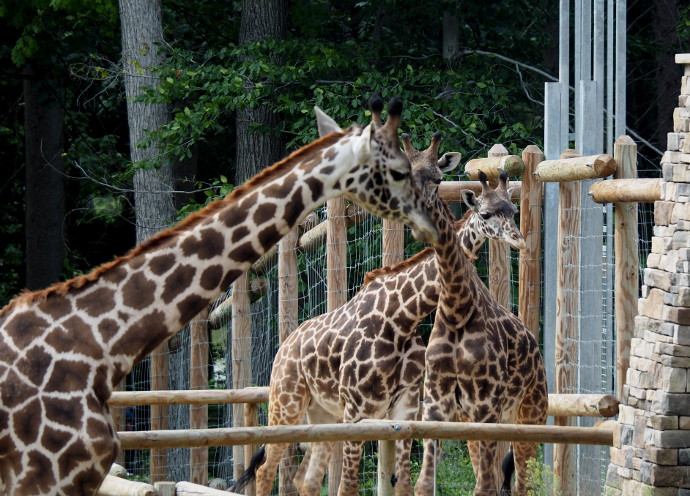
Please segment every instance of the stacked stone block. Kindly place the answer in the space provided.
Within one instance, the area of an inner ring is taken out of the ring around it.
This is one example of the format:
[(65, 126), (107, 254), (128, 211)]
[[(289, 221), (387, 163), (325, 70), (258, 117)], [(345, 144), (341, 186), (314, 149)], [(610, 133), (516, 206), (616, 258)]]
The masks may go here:
[(668, 150), (662, 158), (661, 200), (655, 203), (654, 214), (655, 223), (651, 252), (647, 260), (631, 346), (630, 363), (621, 400), (619, 423), (615, 436), (607, 475), (606, 496), (690, 496), (690, 54), (676, 55), (676, 61), (684, 66), (679, 104), (674, 113), (674, 132), (668, 135)]

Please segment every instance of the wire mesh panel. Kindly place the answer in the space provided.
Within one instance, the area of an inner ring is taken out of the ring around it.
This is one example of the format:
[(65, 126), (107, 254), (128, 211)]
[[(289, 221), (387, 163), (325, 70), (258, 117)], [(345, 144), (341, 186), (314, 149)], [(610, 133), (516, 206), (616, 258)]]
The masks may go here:
[[(269, 385), (273, 358), (279, 345), (279, 292), (280, 280), (275, 256), (269, 256), (254, 267), (245, 286), (231, 288), (211, 307), (207, 325), (208, 365), (208, 388), (237, 388)], [(615, 337), (612, 333), (614, 260), (612, 256), (610, 224), (611, 206), (583, 203), (578, 214), (584, 219), (600, 216), (601, 231), (589, 235), (596, 249), (579, 269), (583, 279), (593, 279), (595, 284), (582, 284), (581, 301), (595, 302), (580, 305), (577, 316), (589, 330), (578, 334), (576, 365), (579, 386), (571, 392), (590, 393), (613, 393), (615, 377)], [(327, 311), (327, 271), (325, 229), (321, 235), (315, 227), (327, 219), (326, 208), (316, 211), (310, 225), (299, 231), (299, 241), (295, 249), (296, 265), (298, 322), (302, 322)], [(382, 266), (382, 221), (349, 206), (346, 215), (347, 237), (347, 299), (351, 298), (360, 288), (365, 273)], [(231, 447), (209, 447), (207, 467), (190, 467), (190, 449), (170, 449), (165, 452), (165, 473), (168, 480), (189, 480), (196, 470), (206, 470), (208, 480), (219, 479), (229, 484), (236, 476), (236, 465), (244, 466), (246, 455)], [(439, 494), (471, 494), (474, 481), (464, 442), (446, 442), (438, 474)], [(198, 344), (191, 343), (189, 329), (185, 328), (167, 344), (168, 389), (190, 389), (190, 349)], [(580, 494), (596, 494), (605, 474), (607, 449), (594, 447), (579, 447), (577, 454), (578, 465), (585, 471), (578, 474)], [(360, 494), (376, 494), (377, 442), (367, 443), (360, 467)], [(238, 290), (244, 291), (249, 304), (246, 317), (251, 324), (247, 336), (239, 337), (233, 328), (232, 303)], [(231, 427), (237, 424), (238, 410), (232, 405), (208, 405), (208, 427)], [(130, 473), (141, 480), (149, 477), (149, 450), (125, 451), (123, 462)], [(126, 408), (126, 429), (148, 430), (151, 424), (150, 407)], [(151, 381), (149, 358), (136, 367), (126, 383), (129, 390), (149, 390)], [(190, 406), (165, 406), (169, 428), (178, 430), (190, 428)], [(649, 233), (643, 231), (651, 220), (652, 209), (642, 204), (639, 209), (640, 227), (640, 259), (643, 264), (649, 249)], [(510, 311), (517, 313), (518, 253), (510, 249)], [(488, 284), (488, 247), (484, 245), (475, 264), (482, 279)], [(421, 464), (422, 444), (415, 440), (412, 459), (412, 476), (415, 481)], [(405, 229), (405, 257), (412, 256), (423, 248)], [(296, 468), (304, 452), (298, 448), (282, 469), (287, 472)], [(421, 335), (427, 340), (433, 324), (433, 313), (420, 326)], [(290, 494), (291, 484), (276, 480), (274, 494)], [(260, 405), (258, 423), (266, 424), (266, 405)], [(249, 373), (240, 381), (235, 376), (239, 366), (245, 366)], [(464, 205), (452, 204), (456, 218), (463, 213)], [(544, 335), (550, 329), (540, 329), (540, 345)], [(589, 420), (580, 420), (578, 425), (590, 425)], [(545, 272), (556, 268), (544, 267)]]

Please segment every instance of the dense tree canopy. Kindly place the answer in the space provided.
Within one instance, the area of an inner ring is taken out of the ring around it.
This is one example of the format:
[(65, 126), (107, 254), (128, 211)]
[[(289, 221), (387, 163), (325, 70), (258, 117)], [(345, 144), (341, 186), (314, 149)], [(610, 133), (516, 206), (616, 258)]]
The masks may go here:
[[(433, 131), (444, 130), (443, 149), (463, 152), (464, 159), (483, 154), (497, 141), (516, 151), (532, 143), (541, 144), (544, 72), (556, 76), (558, 3), (552, 0), (418, 1), (309, 0), (288, 2), (287, 32), (278, 38), (264, 37), (245, 43), (240, 38), (243, 2), (224, 0), (163, 0), (163, 17), (165, 62), (155, 72), (162, 84), (147, 89), (146, 101), (167, 104), (173, 117), (171, 123), (146, 138), (142, 144), (159, 143), (176, 168), (179, 216), (232, 189), (237, 161), (238, 137), (236, 125), (237, 113), (263, 107), (279, 117), (275, 124), (250, 123), (250, 130), (277, 136), (287, 152), (316, 138), (312, 107), (319, 104), (344, 125), (367, 120), (364, 103), (371, 92), (404, 97), (403, 131), (410, 133), (416, 146), (424, 146)], [(64, 116), (60, 138), (65, 180), (63, 234), (65, 252), (61, 278), (69, 278), (128, 250), (134, 243), (132, 179), (137, 168), (157, 167), (149, 161), (134, 163), (130, 161), (117, 0), (0, 0), (2, 87), (1, 141), (2, 191), (0, 262), (0, 305), (26, 285), (24, 226), (25, 162), (24, 81), (36, 82), (44, 99), (58, 101)], [(659, 99), (657, 88), (660, 66), (668, 70), (667, 55), (688, 50), (688, 11), (677, 6), (675, 0), (629, 0), (629, 123), (656, 147), (666, 148), (658, 129), (665, 112), (650, 111), (648, 103)]]

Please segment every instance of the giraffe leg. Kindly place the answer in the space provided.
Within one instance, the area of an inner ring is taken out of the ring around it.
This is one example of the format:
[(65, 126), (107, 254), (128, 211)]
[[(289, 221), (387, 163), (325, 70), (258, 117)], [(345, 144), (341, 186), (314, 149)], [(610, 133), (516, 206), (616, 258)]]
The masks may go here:
[[(326, 471), (332, 455), (334, 442), (326, 442), (324, 443), (309, 443), (307, 450), (300, 466), (294, 480), (294, 484), (297, 489), (300, 496), (320, 495), (323, 478)], [(306, 414), (306, 423), (311, 424), (336, 423), (338, 419), (313, 401), (308, 407)]]
[(256, 492), (257, 496), (268, 496), (272, 491), (274, 480), (276, 476), (278, 467), (283, 456), (289, 445), (288, 443), (278, 443), (274, 444), (266, 444), (265, 462), (257, 469), (256, 478)]
[(513, 446), (516, 474), (515, 488), (511, 495), (516, 496), (525, 496), (528, 494), (529, 484), (527, 473), (527, 462), (531, 459), (535, 459), (537, 455), (537, 443), (529, 442), (514, 442)]
[(338, 496), (356, 496), (358, 493), (359, 485), (358, 480), (359, 466), (364, 445), (364, 441), (346, 441), (343, 445), (343, 466), (340, 484), (339, 485)]
[[(325, 442), (321, 443), (311, 443), (308, 452), (311, 453), (299, 485), (296, 479), (295, 484), (300, 496), (320, 496), (323, 478), (329, 464), (335, 443), (333, 442)], [(303, 461), (300, 470), (306, 465)]]
[(476, 479), (479, 470), (480, 450), (479, 441), (473, 440), (468, 440), (467, 442), (468, 450), (473, 469), (474, 474)]
[[(269, 394), (268, 425), (297, 425), (302, 421), (306, 409), (311, 399), (298, 362), (284, 358), (280, 353), (289, 353), (281, 348), (275, 357)], [(264, 463), (256, 471), (256, 496), (268, 496), (271, 492), (280, 462), (290, 443), (267, 444)], [(273, 377), (291, 377), (293, 381), (275, 381)]]
[[(396, 441), (396, 470), (394, 476), (394, 487), (396, 496), (412, 496), (412, 489), (410, 475), (410, 455), (412, 443), (411, 439), (402, 440)], [(408, 387), (391, 408), (388, 417), (393, 420), (416, 420), (419, 416), (419, 399), (421, 395), (421, 383), (417, 383), (414, 387)]]
[(499, 494), (500, 487), (494, 479), (494, 469), (497, 447), (497, 442), (493, 441), (478, 441), (479, 451), (478, 470), (476, 473), (476, 483), (474, 492), (474, 496), (495, 496)]
[(304, 483), (305, 475), (310, 462), (312, 450), (311, 448), (311, 444), (308, 444), (307, 449), (303, 457), (299, 467), (296, 473), (294, 478), (293, 483), (296, 488), (302, 487)]
[[(423, 412), (422, 419), (426, 421), (451, 421), (456, 415), (456, 402), (453, 391), (443, 391), (436, 384), (443, 384), (441, 375), (434, 371), (441, 367), (434, 367), (433, 360), (429, 360), (429, 349), (427, 349), (427, 359), (426, 380), (424, 386)], [(436, 479), (436, 468), (440, 459), (443, 441), (428, 439), (424, 441), (424, 449), (423, 462), (419, 477), (414, 488), (415, 496), (431, 496), (435, 494)]]

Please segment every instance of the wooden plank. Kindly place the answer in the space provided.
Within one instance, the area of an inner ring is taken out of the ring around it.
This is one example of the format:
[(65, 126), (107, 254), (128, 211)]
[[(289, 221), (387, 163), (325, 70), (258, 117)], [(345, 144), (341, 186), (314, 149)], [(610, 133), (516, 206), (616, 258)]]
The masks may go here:
[[(281, 240), (279, 244), (278, 267), (279, 301), (278, 316), (279, 338), (281, 343), (298, 327), (298, 313), (299, 309), (298, 296), (298, 270), (297, 247), (299, 236), (297, 229), (293, 229), (285, 236)], [(279, 496), (289, 496), (296, 495), (297, 491), (293, 484), (297, 469), (295, 462), (297, 453), (296, 443), (289, 445), (279, 465)]]
[(214, 489), (206, 486), (200, 485), (185, 481), (176, 482), (175, 491), (176, 496), (243, 496), (236, 493), (229, 492), (224, 490)]
[(464, 171), (467, 176), (476, 181), (480, 170), (484, 172), (489, 180), (497, 179), (502, 171), (506, 171), (510, 177), (517, 177), (521, 176), (524, 168), (524, 164), (521, 157), (514, 155), (509, 155), (506, 149), (505, 154), (493, 154), (490, 152), (486, 158), (472, 159), (466, 163)]
[[(347, 299), (347, 229), (345, 221), (346, 210), (344, 196), (327, 201), (327, 213), (328, 217), (327, 228), (327, 311), (332, 311), (346, 303)], [(328, 470), (328, 496), (336, 496), (342, 472), (342, 453), (343, 447), (341, 442), (336, 442), (333, 451), (333, 455)]]
[[(637, 205), (633, 203), (615, 203), (615, 223), (614, 238), (616, 269), (615, 274), (615, 302), (617, 349), (617, 378), (616, 393), (621, 399), (630, 357), (630, 346), (637, 308), (639, 277), (639, 263), (637, 247)], [(616, 141), (614, 147), (614, 155), (618, 164), (616, 177), (620, 179), (634, 178), (637, 174), (637, 146), (629, 136), (621, 136)]]
[[(258, 425), (258, 408), (256, 404), (246, 404), (244, 407), (244, 427), (253, 427)], [(258, 444), (254, 443), (252, 444), (248, 444), (244, 446), (244, 464), (246, 468), (250, 465), (252, 456), (259, 448)], [(254, 480), (249, 482), (245, 488), (245, 496), (256, 496), (256, 481)]]
[(352, 424), (307, 424), (287, 426), (267, 426), (194, 430), (142, 431), (121, 433), (121, 444), (124, 449), (159, 447), (228, 446), (251, 443), (256, 444), (291, 442), (313, 442), (317, 441), (397, 439), (454, 439), (459, 440), (520, 441), (587, 444), (612, 446), (614, 429), (605, 424), (601, 427), (563, 427), (543, 425), (454, 422), (367, 420)]
[[(462, 195), (462, 190), (467, 189), (472, 191), (479, 196), (482, 190), (481, 182), (477, 181), (442, 181), (439, 187), (439, 196), (448, 203), (458, 203), (463, 202)], [(522, 187), (522, 181), (514, 181), (510, 180), (510, 187), (513, 189), (511, 197), (514, 200), (519, 200)]]
[[(396, 264), (404, 260), (404, 243), (405, 227), (402, 223), (389, 221), (384, 219), (382, 233), (382, 266), (388, 266)], [(390, 481), (391, 475), (395, 473), (396, 469), (395, 446), (395, 441), (387, 440), (378, 441), (377, 484), (377, 496), (394, 496), (395, 490)]]
[[(164, 342), (153, 351), (150, 356), (150, 378), (152, 390), (167, 389), (169, 386), (168, 382), (169, 378), (168, 343)], [(151, 450), (149, 455), (150, 457), (150, 477), (151, 483), (168, 479), (167, 478), (168, 454), (166, 450)], [(168, 428), (168, 409), (164, 406), (152, 405), (150, 411), (150, 424), (152, 429), (157, 430), (163, 430)]]
[[(592, 184), (589, 190), (589, 193), (593, 201), (599, 203), (620, 203), (625, 202), (652, 203), (661, 199), (661, 179), (653, 178), (621, 178), (602, 181)], [(617, 172), (616, 177), (620, 177)]]
[[(208, 389), (209, 343), (209, 336), (206, 324), (208, 315), (208, 307), (196, 316), (190, 324), (190, 389)], [(195, 483), (206, 485), (208, 481), (208, 448), (202, 447), (190, 450), (190, 480)], [(190, 429), (208, 428), (208, 405), (190, 405)]]
[[(494, 299), (506, 309), (511, 310), (511, 275), (510, 246), (499, 240), (488, 240), (489, 248), (489, 278), (488, 282), (489, 290)], [(505, 441), (499, 441), (496, 446), (496, 456), (493, 471), (494, 487), (501, 487), (503, 478), (502, 462), (511, 445)], [(506, 159), (509, 155), (508, 150), (501, 144), (494, 144), (488, 153), (488, 159)], [(493, 189), (498, 184), (496, 179), (491, 179), (489, 183)], [(521, 169), (525, 167), (520, 158)], [(496, 171), (496, 178), (500, 172)]]
[[(203, 404), (246, 403), (254, 404), (267, 402), (269, 396), (268, 387), (250, 387), (238, 390), (167, 391), (154, 392), (114, 393), (113, 397), (109, 400), (109, 404), (121, 405), (132, 404), (140, 405), (159, 404)], [(611, 401), (606, 394), (590, 394), (586, 395), (574, 394), (553, 394), (549, 395), (547, 415), (554, 416), (570, 415), (575, 416), (607, 416), (602, 412), (609, 410), (594, 410), (592, 405), (607, 404)]]
[(616, 165), (615, 160), (609, 154), (594, 155), (564, 159), (548, 160), (543, 161), (537, 168), (535, 172), (540, 181), (547, 182), (559, 182), (601, 178), (606, 177), (614, 173)]
[[(248, 273), (246, 272), (237, 278), (233, 284), (232, 340), (231, 352), (233, 388), (238, 389), (248, 386), (251, 382), (251, 327), (250, 304), (248, 294), (249, 287), (248, 280)], [(245, 470), (244, 459), (244, 446), (235, 445), (233, 449), (233, 477), (236, 481)], [(242, 427), (244, 422), (244, 404), (233, 404), (233, 426)]]
[(543, 184), (537, 181), (533, 173), (538, 163), (543, 162), (543, 152), (535, 145), (529, 145), (523, 152), (522, 157), (525, 167), (524, 178), (523, 182), (524, 186), (520, 201), (520, 228), (526, 243), (526, 248), (520, 252), (519, 291), (518, 317), (533, 333), (536, 339), (540, 338), (539, 334), (541, 285), (541, 266), (542, 256), (541, 251)]
[(158, 492), (153, 485), (124, 479), (107, 474), (104, 480), (96, 494), (99, 496), (158, 496)]
[[(577, 370), (579, 327), (578, 317), (579, 311), (579, 292), (580, 286), (579, 273), (580, 251), (579, 246), (580, 224), (580, 204), (581, 194), (580, 181), (572, 181), (559, 183), (558, 238), (559, 247), (558, 254), (556, 300), (555, 393), (573, 393), (577, 391)], [(564, 488), (574, 487), (576, 461), (570, 446), (554, 446), (554, 474), (559, 477)], [(570, 426), (574, 423), (570, 417), (557, 417), (554, 421), (555, 426)], [(562, 157), (576, 152), (569, 150)]]

